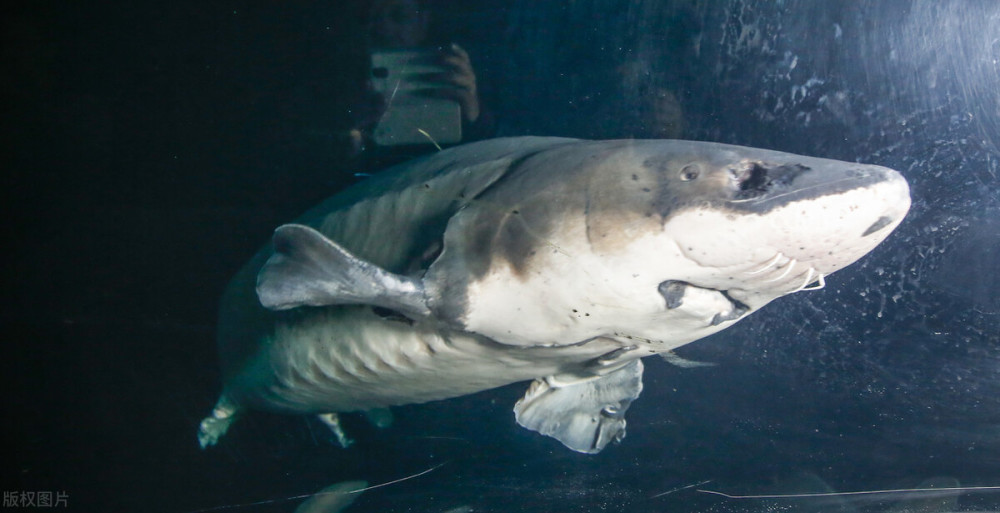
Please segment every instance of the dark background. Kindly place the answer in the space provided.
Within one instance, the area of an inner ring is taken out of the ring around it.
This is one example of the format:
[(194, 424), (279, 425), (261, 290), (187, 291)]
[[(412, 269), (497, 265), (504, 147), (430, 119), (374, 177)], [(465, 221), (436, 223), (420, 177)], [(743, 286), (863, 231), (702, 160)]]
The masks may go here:
[[(358, 418), (346, 418), (358, 445), (342, 451), (313, 420), (257, 414), (242, 419), (216, 449), (199, 451), (194, 432), (220, 389), (213, 334), (217, 298), (228, 279), (278, 225), (371, 170), (329, 145), (329, 134), (343, 127), (364, 65), (358, 20), (363, 8), (353, 3), (217, 3), (33, 2), (6, 8), (2, 20), (2, 166), (6, 240), (3, 273), (3, 491), (67, 491), (70, 509), (82, 511), (293, 511), (298, 497), (347, 478), (383, 483), (445, 464), (418, 478), (367, 492), (352, 510), (438, 512), (466, 504), (479, 511), (762, 511), (775, 505), (724, 500), (688, 490), (653, 498), (676, 487), (712, 480), (705, 487), (733, 492), (789, 490), (810, 475), (838, 490), (911, 487), (932, 476), (950, 476), (964, 485), (1000, 485), (1000, 205), (998, 155), (1000, 136), (1000, 6), (988, 1), (823, 2), (598, 0), (557, 2), (483, 0), (438, 8), (436, 35), (470, 50), (487, 104), (497, 113), (499, 135), (539, 134), (600, 138), (663, 136), (665, 122), (682, 125), (682, 136), (886, 165), (906, 174), (915, 197), (911, 214), (895, 235), (862, 262), (830, 278), (826, 290), (781, 299), (736, 328), (685, 348), (683, 356), (719, 363), (712, 368), (680, 369), (649, 360), (643, 396), (630, 410), (627, 440), (595, 456), (582, 456), (516, 426), (510, 410), (525, 386), (518, 385), (449, 401), (399, 408), (396, 427), (376, 432)], [(997, 496), (980, 492), (960, 497), (964, 509), (996, 508)], [(655, 113), (664, 96), (683, 114), (667, 119)], [(804, 511), (832, 509), (807, 502), (776, 505)], [(850, 503), (849, 508), (882, 511), (880, 502)]]

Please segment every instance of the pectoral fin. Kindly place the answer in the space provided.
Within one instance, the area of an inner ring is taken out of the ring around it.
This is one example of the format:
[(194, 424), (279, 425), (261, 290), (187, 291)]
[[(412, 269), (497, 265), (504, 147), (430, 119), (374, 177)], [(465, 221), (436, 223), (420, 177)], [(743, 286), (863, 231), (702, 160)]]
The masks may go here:
[(552, 385), (559, 379), (538, 379), (533, 382), (524, 396), (515, 406), (514, 411), (518, 423), (524, 427), (555, 438), (571, 449), (582, 453), (598, 453), (610, 442), (624, 439), (626, 422), (623, 416), (633, 400), (640, 395), (642, 388), (641, 380), (643, 367), (641, 361), (636, 359), (620, 369), (590, 381), (560, 387)]
[(343, 304), (368, 304), (392, 309), (408, 315), (425, 316), (430, 314), (425, 302), (422, 282), (389, 272), (369, 262), (358, 258), (316, 230), (303, 225), (290, 224), (278, 227), (273, 236), (274, 252), (258, 273), (256, 290), (261, 304), (270, 310), (282, 310), (303, 306), (319, 306)]

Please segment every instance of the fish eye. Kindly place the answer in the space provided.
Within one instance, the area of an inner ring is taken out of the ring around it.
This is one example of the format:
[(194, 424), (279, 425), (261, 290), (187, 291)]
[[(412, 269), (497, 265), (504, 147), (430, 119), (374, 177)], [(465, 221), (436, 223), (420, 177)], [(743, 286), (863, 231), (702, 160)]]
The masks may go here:
[(700, 168), (695, 164), (688, 164), (681, 169), (679, 176), (682, 181), (690, 181), (694, 180), (698, 178), (700, 174)]

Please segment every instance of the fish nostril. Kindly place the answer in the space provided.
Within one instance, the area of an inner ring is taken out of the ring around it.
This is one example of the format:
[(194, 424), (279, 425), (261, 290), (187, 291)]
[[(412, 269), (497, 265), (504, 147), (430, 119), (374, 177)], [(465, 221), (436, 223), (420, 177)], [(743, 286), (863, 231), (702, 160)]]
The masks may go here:
[(767, 171), (763, 166), (755, 163), (751, 167), (749, 173), (740, 185), (741, 190), (764, 189), (769, 183)]
[(786, 189), (792, 186), (796, 179), (804, 173), (810, 170), (809, 167), (798, 164), (788, 164), (776, 165), (757, 162), (747, 162), (738, 168), (729, 170), (739, 189), (735, 192), (735, 199), (740, 200), (755, 199), (777, 189)]
[(739, 168), (732, 169), (731, 172), (738, 186), (737, 199), (750, 199), (761, 195), (770, 189), (771, 181), (769, 178), (767, 168), (755, 162), (745, 164)]

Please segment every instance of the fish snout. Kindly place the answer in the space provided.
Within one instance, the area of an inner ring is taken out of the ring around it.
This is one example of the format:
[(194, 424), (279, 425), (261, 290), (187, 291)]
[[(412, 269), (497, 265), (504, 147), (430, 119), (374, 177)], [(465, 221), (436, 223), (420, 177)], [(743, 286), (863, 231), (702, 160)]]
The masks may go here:
[(870, 226), (863, 232), (862, 237), (866, 237), (870, 235), (881, 231), (890, 226), (894, 227), (899, 224), (907, 214), (911, 205), (911, 199), (909, 185), (903, 176), (898, 172), (892, 169), (878, 166), (872, 166), (877, 168), (884, 178), (880, 185), (884, 202), (884, 213)]

